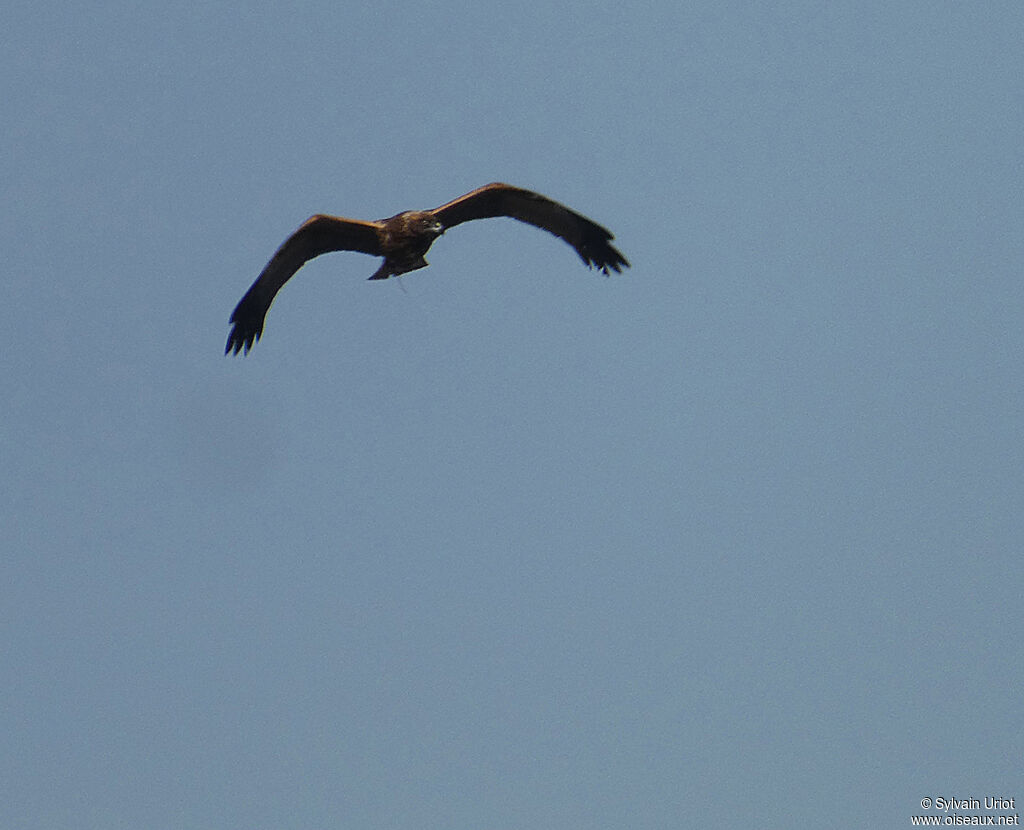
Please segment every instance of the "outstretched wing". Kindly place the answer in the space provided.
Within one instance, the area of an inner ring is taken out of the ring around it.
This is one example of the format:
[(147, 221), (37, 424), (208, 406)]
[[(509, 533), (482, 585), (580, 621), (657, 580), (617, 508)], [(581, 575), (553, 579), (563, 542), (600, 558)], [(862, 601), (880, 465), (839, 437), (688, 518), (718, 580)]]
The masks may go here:
[(347, 250), (374, 255), (383, 255), (378, 234), (379, 224), (325, 215), (314, 215), (283, 243), (233, 311), (230, 320), (233, 326), (228, 338), (225, 353), (238, 354), (242, 349), (246, 354), (260, 337), (263, 329), (265, 316), (276, 294), (304, 263), (324, 253)]
[(625, 257), (609, 243), (614, 237), (610, 231), (578, 213), (538, 193), (500, 183), (492, 183), (479, 188), (432, 211), (446, 229), (470, 220), (502, 216), (511, 217), (547, 231), (561, 238), (573, 247), (587, 266), (595, 266), (607, 275), (610, 269), (616, 272), (629, 265)]

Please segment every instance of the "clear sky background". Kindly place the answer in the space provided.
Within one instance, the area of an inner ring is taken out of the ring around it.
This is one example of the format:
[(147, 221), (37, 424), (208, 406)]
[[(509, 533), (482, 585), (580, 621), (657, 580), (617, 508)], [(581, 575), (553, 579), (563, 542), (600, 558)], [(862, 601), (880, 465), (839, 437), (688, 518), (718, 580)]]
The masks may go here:
[[(450, 3), (16, 3), (6, 10), (0, 64), (0, 246), (2, 250), (0, 474), (0, 826), (7, 828), (465, 828), (890, 827), (907, 825), (925, 796), (1024, 798), (1024, 625), (1022, 621), (1024, 350), (1024, 6), (1014, 2)], [(538, 190), (609, 226), (634, 267), (620, 278), (589, 272), (560, 240), (507, 219), (463, 225), (434, 244), (429, 268), (389, 282), (366, 282), (379, 260), (347, 252), (314, 261), (277, 297), (262, 340), (246, 359), (223, 357), (229, 313), (281, 241), (314, 211), (372, 219), (439, 204), (494, 179)]]

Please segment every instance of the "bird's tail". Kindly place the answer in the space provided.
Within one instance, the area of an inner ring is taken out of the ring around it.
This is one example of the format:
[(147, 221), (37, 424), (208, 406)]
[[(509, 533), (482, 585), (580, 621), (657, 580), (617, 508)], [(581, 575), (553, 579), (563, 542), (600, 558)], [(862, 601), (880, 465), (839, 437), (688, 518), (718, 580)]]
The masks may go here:
[(387, 260), (385, 260), (374, 274), (367, 279), (374, 280), (386, 279), (392, 275), (392, 271)]

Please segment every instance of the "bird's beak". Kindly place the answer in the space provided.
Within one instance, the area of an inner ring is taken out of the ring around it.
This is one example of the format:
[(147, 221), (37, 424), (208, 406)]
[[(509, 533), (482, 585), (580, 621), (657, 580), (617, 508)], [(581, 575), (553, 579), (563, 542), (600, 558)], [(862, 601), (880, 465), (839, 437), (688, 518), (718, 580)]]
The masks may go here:
[(433, 226), (433, 230), (435, 234), (439, 236), (443, 234), (445, 229), (443, 224), (439, 222), (435, 222)]

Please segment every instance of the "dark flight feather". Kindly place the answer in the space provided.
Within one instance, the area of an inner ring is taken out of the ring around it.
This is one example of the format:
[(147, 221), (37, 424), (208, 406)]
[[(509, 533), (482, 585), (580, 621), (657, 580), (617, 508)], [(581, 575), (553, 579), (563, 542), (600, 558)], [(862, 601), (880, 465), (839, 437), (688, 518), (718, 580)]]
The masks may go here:
[(283, 243), (233, 311), (230, 321), (233, 325), (225, 351), (236, 354), (244, 348), (246, 354), (262, 334), (265, 316), (277, 292), (307, 261), (327, 252), (349, 250), (375, 255), (382, 255), (378, 224), (323, 215), (315, 215), (308, 220)]
[(630, 265), (623, 255), (609, 243), (614, 238), (610, 231), (566, 207), (535, 192), (499, 183), (493, 183), (477, 189), (431, 211), (407, 211), (385, 220), (371, 222), (324, 215), (313, 216), (283, 243), (234, 310), (229, 321), (233, 325), (224, 353), (246, 353), (261, 338), (266, 314), (278, 291), (304, 263), (324, 253), (347, 250), (385, 257), (383, 263), (370, 279), (382, 279), (428, 266), (424, 256), (436, 238), (449, 228), (476, 219), (507, 216), (545, 230), (569, 243), (588, 267), (596, 267), (607, 275), (610, 269), (617, 273)]
[(608, 243), (614, 238), (610, 231), (578, 213), (538, 193), (500, 183), (493, 183), (473, 191), (431, 211), (442, 223), (446, 229), (470, 220), (506, 216), (545, 230), (570, 244), (588, 267), (595, 266), (607, 275), (609, 268), (618, 273), (629, 264), (620, 252)]

